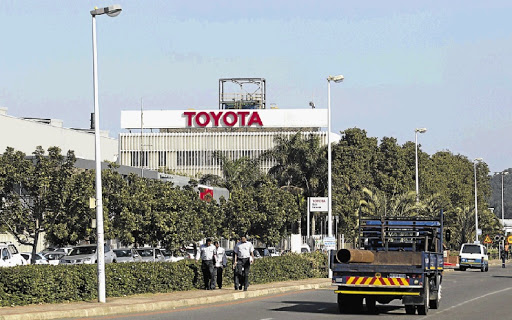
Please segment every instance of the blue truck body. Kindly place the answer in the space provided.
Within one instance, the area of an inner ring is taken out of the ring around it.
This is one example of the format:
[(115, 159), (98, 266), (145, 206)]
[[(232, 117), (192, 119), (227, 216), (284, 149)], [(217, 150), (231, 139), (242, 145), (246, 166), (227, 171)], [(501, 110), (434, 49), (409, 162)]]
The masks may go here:
[(423, 315), (427, 314), (429, 308), (438, 308), (440, 304), (442, 275), (444, 265), (443, 254), (443, 218), (441, 213), (439, 218), (365, 218), (359, 217), (359, 240), (357, 249), (331, 251), (330, 266), (333, 272), (332, 285), (337, 287), (338, 306), (341, 313), (362, 311), (364, 299), (368, 311), (372, 313), (377, 312), (376, 302), (385, 304), (397, 299), (401, 299), (408, 314), (418, 313)]

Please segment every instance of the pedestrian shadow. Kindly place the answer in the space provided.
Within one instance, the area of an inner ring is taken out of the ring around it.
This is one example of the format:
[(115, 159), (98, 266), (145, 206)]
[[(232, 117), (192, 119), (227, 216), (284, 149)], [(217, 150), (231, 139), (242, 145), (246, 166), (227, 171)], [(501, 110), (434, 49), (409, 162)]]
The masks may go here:
[[(335, 314), (339, 315), (337, 303), (318, 302), (304, 301), (282, 301), (278, 303), (290, 304), (288, 306), (272, 309), (272, 311), (298, 312), (302, 313), (321, 314)], [(377, 307), (378, 313), (385, 314), (395, 315), (398, 316), (402, 315), (406, 316), (403, 306), (389, 305), (384, 305), (378, 304)], [(364, 306), (362, 312), (350, 313), (347, 314), (375, 315), (377, 314), (368, 312)]]

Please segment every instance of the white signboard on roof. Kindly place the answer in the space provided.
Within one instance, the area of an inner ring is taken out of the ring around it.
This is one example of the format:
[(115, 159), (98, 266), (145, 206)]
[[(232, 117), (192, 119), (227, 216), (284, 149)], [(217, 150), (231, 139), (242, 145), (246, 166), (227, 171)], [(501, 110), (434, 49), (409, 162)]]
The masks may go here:
[[(143, 128), (148, 129), (194, 128), (235, 127), (262, 128), (280, 128), (287, 127), (291, 128), (318, 127), (327, 127), (327, 109), (235, 109), (195, 110), (192, 109), (188, 110), (143, 110)], [(121, 128), (126, 129), (137, 129), (141, 128), (141, 110), (121, 111)]]

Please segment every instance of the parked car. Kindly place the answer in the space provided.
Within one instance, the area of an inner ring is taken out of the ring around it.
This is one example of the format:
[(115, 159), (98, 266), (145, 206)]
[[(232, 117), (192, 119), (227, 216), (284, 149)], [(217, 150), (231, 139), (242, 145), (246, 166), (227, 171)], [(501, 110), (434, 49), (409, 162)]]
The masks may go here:
[(259, 258), (266, 257), (270, 256), (270, 254), (267, 248), (254, 248), (254, 254), (255, 258)]
[(120, 263), (135, 262), (142, 262), (142, 259), (136, 249), (132, 248), (121, 248), (113, 250), (116, 255), (116, 262)]
[(310, 253), (311, 251), (311, 250), (308, 244), (302, 244), (301, 247), (301, 253)]
[(27, 265), (27, 262), (21, 255), (14, 244), (9, 242), (2, 242), (0, 245), (0, 267), (8, 267), (22, 265)]
[(230, 249), (226, 249), (225, 252), (227, 259), (233, 259), (234, 251), (235, 250)]
[(181, 260), (188, 259), (189, 257), (188, 253), (180, 251), (181, 250), (174, 250), (160, 249), (160, 250), (164, 257), (165, 261), (172, 262), (176, 262)]
[(164, 262), (165, 258), (161, 251), (157, 248), (146, 247), (144, 248), (137, 248), (136, 250), (141, 257), (143, 262)]
[(488, 260), (487, 249), (484, 245), (478, 244), (466, 243), (462, 245), (459, 255), (459, 270), (464, 271), (468, 268), (480, 269), (483, 272), (488, 270)]
[(63, 252), (48, 252), (43, 254), (43, 255), (47, 260), (49, 265), (58, 265), (60, 262), (61, 258), (65, 256), (66, 254)]
[(274, 247), (267, 247), (268, 253), (269, 251), (270, 256), (274, 257), (276, 256), (280, 256), (280, 252)]
[(52, 252), (53, 253), (62, 253), (67, 254), (74, 248), (70, 246), (68, 247), (49, 247), (41, 251), (40, 253), (44, 254)]
[[(83, 245), (74, 247), (72, 251), (67, 255), (61, 258), (59, 264), (90, 264), (97, 263), (97, 244), (91, 244), (89, 245)], [(111, 249), (109, 245), (105, 244), (104, 249), (105, 263), (117, 262), (117, 258), (115, 254)]]
[[(36, 253), (35, 256), (35, 264), (49, 264), (48, 260), (40, 253)], [(21, 255), (27, 262), (27, 264), (31, 264), (32, 253), (30, 252), (22, 252)]]

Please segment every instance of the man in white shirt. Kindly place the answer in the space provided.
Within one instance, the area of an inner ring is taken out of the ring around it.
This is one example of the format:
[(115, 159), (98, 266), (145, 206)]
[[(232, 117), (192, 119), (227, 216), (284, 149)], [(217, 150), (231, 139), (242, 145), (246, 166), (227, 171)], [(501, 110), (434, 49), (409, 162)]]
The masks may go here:
[(200, 246), (200, 257), (202, 261), (202, 265), (201, 265), (205, 287), (205, 290), (214, 290), (215, 288), (214, 265), (214, 261), (215, 247), (212, 243), (210, 238), (206, 238), (206, 243)]
[[(238, 263), (240, 264), (244, 271), (243, 273), (244, 283), (244, 291), (247, 291), (249, 286), (249, 276), (250, 266), (254, 260), (254, 248), (251, 242), (248, 242), (246, 237), (242, 236), (240, 242), (235, 245), (234, 252), (233, 268), (236, 269)], [(239, 283), (238, 277), (235, 277), (235, 290), (241, 289), (241, 283)]]
[(225, 249), (219, 246), (219, 242), (215, 240), (214, 245), (216, 249), (215, 254), (215, 266), (214, 277), (216, 277), (216, 281), (214, 281), (214, 283), (216, 282), (219, 289), (223, 288), (222, 287), (223, 279), (223, 270), (226, 266), (227, 264), (227, 260), (225, 252)]

